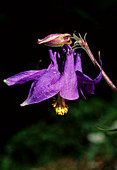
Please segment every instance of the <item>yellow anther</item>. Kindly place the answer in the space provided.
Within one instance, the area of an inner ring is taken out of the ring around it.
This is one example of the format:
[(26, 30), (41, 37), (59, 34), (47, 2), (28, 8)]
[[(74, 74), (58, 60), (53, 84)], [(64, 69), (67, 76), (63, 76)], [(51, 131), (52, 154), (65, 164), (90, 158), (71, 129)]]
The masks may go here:
[(67, 114), (68, 111), (68, 107), (65, 103), (65, 99), (61, 97), (59, 93), (57, 95), (57, 100), (54, 100), (54, 103), (52, 104), (55, 109), (56, 114), (58, 115), (62, 115)]
[(61, 115), (67, 114), (68, 110), (68, 107), (66, 105), (65, 107), (57, 106), (59, 107), (55, 107), (56, 114)]

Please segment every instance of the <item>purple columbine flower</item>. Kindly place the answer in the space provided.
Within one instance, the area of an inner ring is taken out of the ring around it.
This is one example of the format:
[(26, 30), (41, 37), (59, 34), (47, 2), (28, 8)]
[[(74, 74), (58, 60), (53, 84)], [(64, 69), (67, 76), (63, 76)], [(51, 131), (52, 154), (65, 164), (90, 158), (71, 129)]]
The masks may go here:
[[(82, 72), (81, 60), (81, 56), (78, 52), (75, 58), (75, 50), (72, 50), (71, 46), (67, 44), (63, 47), (60, 47), (64, 50), (62, 55), (58, 52), (52, 52), (52, 50), (49, 50), (51, 61), (51, 63), (47, 69), (37, 70), (32, 70), (19, 73), (15, 75), (4, 80), (5, 83), (10, 86), (11, 85), (26, 83), (27, 81), (34, 80), (31, 86), (27, 99), (20, 105), (23, 106), (31, 104), (38, 103), (54, 96), (57, 95), (57, 100), (54, 102), (53, 107), (55, 107), (55, 110), (58, 115), (63, 115), (68, 112), (68, 107), (65, 103), (65, 99), (70, 100), (75, 100), (79, 98), (79, 90), (85, 99), (85, 94), (93, 94), (94, 92), (94, 84), (98, 83), (101, 79), (102, 75), (102, 69), (100, 72), (97, 78), (93, 80)], [(76, 58), (75, 60), (73, 59)]]

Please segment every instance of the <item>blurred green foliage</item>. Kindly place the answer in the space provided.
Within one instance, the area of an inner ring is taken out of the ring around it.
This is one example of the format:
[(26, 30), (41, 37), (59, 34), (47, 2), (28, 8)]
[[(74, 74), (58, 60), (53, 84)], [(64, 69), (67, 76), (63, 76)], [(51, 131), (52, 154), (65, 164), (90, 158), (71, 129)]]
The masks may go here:
[(110, 102), (104, 100), (96, 97), (93, 97), (85, 101), (80, 99), (76, 102), (71, 104), (68, 101), (69, 107), (69, 112), (67, 115), (61, 116), (56, 115), (54, 111), (50, 111), (50, 119), (49, 121), (39, 120), (39, 122), (28, 127), (14, 134), (11, 138), (7, 143), (5, 147), (4, 155), (1, 156), (1, 165), (0, 169), (5, 170), (10, 170), (8, 169), (17, 170), (28, 170), (32, 167), (38, 167), (43, 166), (50, 161), (56, 161), (56, 160), (64, 157), (71, 158), (75, 159), (76, 161), (80, 161), (86, 158), (88, 162), (92, 162), (97, 155), (102, 158), (105, 162), (114, 160), (117, 156), (117, 133), (108, 133), (100, 131), (94, 127), (98, 125), (105, 128), (115, 128), (117, 125), (117, 99), (115, 98)]

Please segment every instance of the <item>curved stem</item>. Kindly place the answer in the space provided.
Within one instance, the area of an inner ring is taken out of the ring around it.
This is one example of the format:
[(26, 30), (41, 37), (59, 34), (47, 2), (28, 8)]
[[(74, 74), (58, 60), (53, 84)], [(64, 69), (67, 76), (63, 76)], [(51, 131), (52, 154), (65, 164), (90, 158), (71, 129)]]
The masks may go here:
[(112, 132), (117, 131), (117, 128), (113, 129), (106, 129), (96, 126), (94, 127), (102, 131), (108, 132)]
[[(83, 40), (81, 36), (80, 37), (80, 38), (75, 35), (74, 39), (78, 42), (78, 45), (75, 45), (71, 48), (74, 49), (75, 49), (80, 45), (86, 52), (95, 66), (100, 70), (101, 70), (101, 67), (97, 61), (94, 57), (86, 41)], [(110, 87), (117, 93), (117, 88), (116, 87), (107, 75), (103, 69), (102, 71), (102, 75)], [(98, 53), (98, 54), (100, 58), (100, 50)], [(86, 36), (85, 37), (86, 39)]]
[[(94, 64), (100, 71), (101, 69), (101, 67), (94, 57), (90, 49), (89, 48), (87, 42), (85, 46), (86, 47), (84, 47), (87, 53)], [(102, 75), (111, 88), (117, 93), (117, 88), (116, 87), (107, 75), (103, 69), (102, 71)], [(98, 53), (99, 55), (100, 58), (100, 52)]]

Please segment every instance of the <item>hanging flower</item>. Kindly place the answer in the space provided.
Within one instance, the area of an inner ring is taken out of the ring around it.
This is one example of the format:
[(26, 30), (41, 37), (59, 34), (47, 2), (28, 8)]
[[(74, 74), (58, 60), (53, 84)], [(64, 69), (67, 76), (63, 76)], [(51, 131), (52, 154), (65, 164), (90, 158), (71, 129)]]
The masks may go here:
[(43, 39), (38, 39), (38, 44), (42, 44), (52, 47), (59, 47), (64, 45), (65, 44), (71, 44), (72, 42), (70, 38), (71, 35), (67, 33), (63, 34), (51, 34), (46, 37)]
[[(4, 80), (5, 83), (10, 86), (12, 85), (26, 83), (27, 81), (34, 80), (30, 89), (29, 94), (27, 98), (21, 105), (22, 106), (41, 102), (54, 96), (57, 95), (57, 101), (56, 99), (52, 107), (55, 107), (55, 110), (58, 115), (63, 115), (67, 113), (68, 111), (68, 107), (65, 103), (65, 100), (75, 100), (79, 98), (79, 89), (84, 98), (85, 98), (84, 94), (93, 94), (94, 92), (94, 84), (98, 83), (101, 79), (102, 75), (102, 68), (97, 78), (93, 80), (86, 75), (82, 72), (81, 59), (81, 57), (79, 53), (77, 53), (75, 63), (74, 61), (74, 57), (75, 51), (73, 50), (72, 49), (70, 45), (65, 45), (63, 48), (64, 57), (57, 52), (52, 53), (52, 50), (49, 50), (51, 61), (51, 63), (47, 69), (37, 70), (32, 70), (19, 73), (15, 75)], [(64, 48), (66, 48), (66, 53), (64, 49)]]

